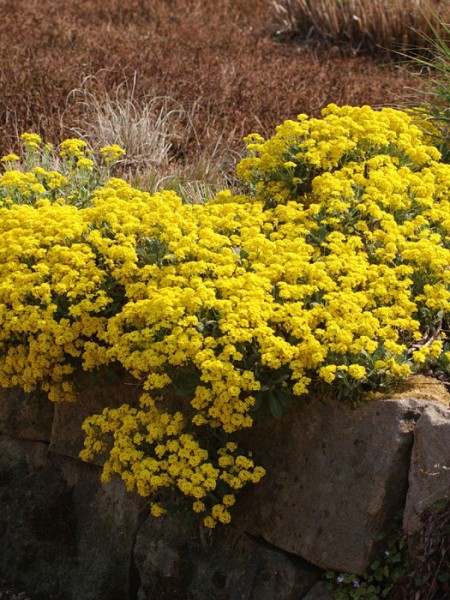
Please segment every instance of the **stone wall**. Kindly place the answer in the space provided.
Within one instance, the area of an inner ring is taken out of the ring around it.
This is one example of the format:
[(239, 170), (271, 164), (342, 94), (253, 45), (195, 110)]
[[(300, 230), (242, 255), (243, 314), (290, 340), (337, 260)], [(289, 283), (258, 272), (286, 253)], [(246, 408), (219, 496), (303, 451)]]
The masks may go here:
[(257, 600), (324, 600), (332, 597), (320, 581), (324, 568), (363, 574), (377, 550), (377, 536), (388, 528), (398, 511), (404, 509), (404, 529), (412, 542), (420, 529), (420, 515), (437, 501), (450, 496), (450, 398), (443, 386), (434, 380), (421, 378), (412, 382), (391, 398), (373, 397), (352, 410), (334, 402), (322, 402), (318, 399), (299, 399), (280, 421), (261, 420), (245, 437), (268, 474), (260, 484), (244, 491), (237, 503), (232, 525), (210, 532), (200, 528), (194, 518), (153, 520), (143, 499), (126, 492), (120, 481), (100, 483), (100, 465), (83, 463), (77, 457), (82, 445), (81, 423), (87, 415), (101, 411), (103, 407), (136, 401), (138, 389), (132, 382), (85, 386), (77, 403), (52, 405), (42, 394), (25, 394), (17, 390), (2, 390), (0, 402), (0, 577), (26, 590), (34, 600)]

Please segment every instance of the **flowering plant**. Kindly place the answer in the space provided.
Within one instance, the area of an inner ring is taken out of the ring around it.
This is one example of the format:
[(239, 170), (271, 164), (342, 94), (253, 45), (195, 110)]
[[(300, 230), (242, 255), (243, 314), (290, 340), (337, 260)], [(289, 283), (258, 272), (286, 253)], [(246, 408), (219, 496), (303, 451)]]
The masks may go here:
[[(449, 361), (442, 344), (450, 306), (450, 166), (439, 162), (440, 155), (409, 115), (395, 110), (329, 106), (321, 119), (288, 120), (267, 142), (255, 135), (248, 139), (249, 156), (240, 163), (237, 171), (249, 187), (247, 195), (233, 196), (226, 190), (204, 205), (186, 205), (171, 191), (149, 195), (114, 177), (105, 182), (95, 164), (87, 166), (84, 145), (70, 139), (61, 145), (61, 160), (71, 162), (65, 174), (51, 175), (40, 165), (20, 172), (9, 158), (0, 181), (0, 313), (0, 386), (20, 385), (28, 391), (38, 384), (53, 400), (74, 399), (73, 374), (76, 368), (92, 371), (119, 363), (143, 386), (139, 405), (108, 409), (85, 420), (85, 460), (104, 454), (103, 480), (119, 473), (128, 489), (150, 498), (154, 516), (166, 510), (159, 500), (180, 492), (209, 527), (229, 521), (235, 493), (249, 482), (259, 482), (265, 471), (235, 443), (234, 432), (250, 427), (261, 410), (279, 418), (295, 397), (317, 388), (350, 400), (363, 392), (388, 384), (436, 361)], [(104, 152), (109, 162), (121, 154), (116, 147)], [(83, 185), (83, 195), (71, 191)]]

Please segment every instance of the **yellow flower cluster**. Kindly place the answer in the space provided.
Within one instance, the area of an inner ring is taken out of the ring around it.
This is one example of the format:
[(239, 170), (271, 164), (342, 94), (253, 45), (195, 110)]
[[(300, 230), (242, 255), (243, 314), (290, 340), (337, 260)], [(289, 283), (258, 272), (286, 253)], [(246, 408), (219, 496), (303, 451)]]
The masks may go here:
[(373, 157), (388, 155), (396, 160), (397, 166), (410, 166), (414, 171), (439, 159), (440, 155), (436, 148), (426, 144), (424, 133), (408, 114), (394, 109), (375, 111), (370, 106), (356, 107), (347, 106), (341, 107), (331, 104), (323, 110), (321, 119), (312, 119), (301, 113), (296, 121), (289, 120), (277, 127), (276, 134), (267, 141), (257, 134), (252, 134), (245, 139), (250, 156), (242, 160), (238, 167), (238, 175), (250, 184), (255, 199), (263, 201), (271, 206), (292, 200), (304, 202), (308, 199), (300, 200), (300, 195), (311, 191), (311, 183), (317, 175), (340, 168), (352, 162), (362, 163)]
[(80, 159), (84, 158), (87, 145), (85, 141), (75, 138), (71, 138), (63, 141), (60, 146), (60, 153), (61, 157), (65, 158), (69, 158)]
[[(109, 449), (108, 456), (103, 468), (102, 481), (108, 482), (114, 474), (119, 474), (129, 491), (136, 490), (142, 497), (155, 497), (163, 490), (177, 489), (191, 501), (193, 512), (204, 513), (204, 524), (208, 527), (214, 527), (217, 522), (229, 523), (232, 517), (227, 509), (235, 503), (234, 491), (240, 489), (248, 482), (257, 483), (264, 474), (264, 469), (255, 465), (251, 459), (237, 452), (237, 444), (229, 442), (223, 447), (205, 449), (193, 433), (187, 433), (185, 419), (181, 412), (170, 413), (160, 409), (148, 394), (142, 394), (139, 409), (124, 405), (118, 409), (105, 409), (101, 415), (95, 415), (87, 419), (83, 426), (86, 436), (85, 448), (79, 456), (86, 460)], [(166, 510), (158, 503), (151, 503), (152, 516), (161, 516)], [(221, 502), (211, 501), (211, 497), (217, 498), (221, 496)]]
[(73, 372), (73, 360), (82, 356), (84, 344), (88, 348), (99, 332), (104, 330), (107, 321), (102, 315), (111, 300), (102, 287), (106, 279), (106, 273), (97, 262), (92, 249), (83, 239), (88, 233), (88, 225), (74, 206), (44, 204), (36, 208), (25, 205), (5, 205), (0, 208), (0, 383), (4, 387), (19, 385), (28, 392), (38, 384), (48, 392), (52, 400), (73, 399), (73, 386), (66, 376)]
[(21, 139), (25, 148), (36, 150), (40, 148), (42, 141), (39, 135), (35, 133), (24, 133), (21, 135)]
[(20, 157), (13, 153), (0, 158), (6, 170), (0, 178), (0, 193), (5, 201), (14, 204), (26, 204), (35, 205), (39, 201), (61, 204), (69, 204), (80, 207), (90, 203), (93, 192), (111, 175), (111, 169), (120, 157), (125, 156), (125, 151), (116, 144), (100, 148), (97, 161), (85, 141), (75, 138), (66, 139), (60, 145), (58, 153), (51, 144), (44, 144), (36, 133), (24, 133), (21, 137), (23, 145), (23, 164), (20, 163)]
[(109, 146), (105, 146), (100, 149), (100, 153), (103, 155), (105, 162), (110, 163), (108, 162), (113, 162), (117, 160), (125, 155), (125, 150), (117, 144), (114, 144)]
[[(104, 454), (104, 481), (119, 473), (127, 487), (152, 500), (151, 513), (157, 517), (165, 512), (164, 498), (179, 492), (209, 527), (229, 521), (235, 493), (248, 483), (259, 481), (265, 472), (228, 440), (237, 431), (250, 427), (259, 409), (279, 417), (295, 397), (318, 385), (346, 398), (390, 382), (445, 356), (444, 332), (450, 310), (450, 166), (439, 162), (439, 154), (408, 115), (391, 109), (339, 108), (330, 105), (322, 118), (286, 122), (268, 142), (253, 134), (247, 145), (252, 155), (240, 163), (238, 171), (250, 187), (249, 195), (233, 197), (227, 190), (205, 205), (186, 205), (172, 192), (151, 194), (136, 189), (117, 177), (104, 182), (82, 142), (71, 140), (61, 143), (62, 169), (51, 171), (36, 163), (28, 169), (11, 169), (14, 162), (9, 156), (0, 183), (0, 386), (20, 385), (27, 391), (38, 385), (55, 400), (74, 398), (71, 376), (77, 366), (89, 371), (118, 363), (143, 385), (139, 407), (108, 408), (85, 421), (85, 460)], [(24, 138), (37, 156), (41, 142), (33, 138)], [(112, 147), (103, 153), (115, 159), (122, 155)]]

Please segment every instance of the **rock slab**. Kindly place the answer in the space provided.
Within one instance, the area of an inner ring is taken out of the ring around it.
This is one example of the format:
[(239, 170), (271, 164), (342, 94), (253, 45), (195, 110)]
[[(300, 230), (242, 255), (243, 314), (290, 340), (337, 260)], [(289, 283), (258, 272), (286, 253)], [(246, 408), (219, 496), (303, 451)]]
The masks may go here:
[(45, 393), (37, 391), (28, 394), (24, 392), (19, 388), (10, 388), (6, 389), (0, 388), (0, 434), (21, 439), (26, 439), (34, 441), (49, 442), (51, 435), (54, 407), (53, 403), (49, 401)]
[(48, 445), (44, 443), (10, 438), (6, 436), (0, 435), (0, 487), (8, 485), (9, 483), (35, 472), (45, 467), (49, 464), (48, 453)]
[(409, 487), (405, 509), (403, 526), (406, 533), (411, 537), (419, 532), (423, 525), (421, 515), (440, 501), (447, 501), (450, 497), (450, 409), (436, 405), (430, 405), (424, 411), (417, 424), (414, 434), (414, 443), (409, 478)]
[(100, 468), (54, 455), (47, 455), (47, 445), (36, 442), (0, 439), (0, 573), (7, 577), (12, 585), (31, 591), (33, 600), (129, 600), (133, 588), (131, 560), (135, 536), (141, 519), (142, 502), (136, 497), (127, 493), (120, 481), (104, 485), (100, 481)]
[(327, 588), (325, 582), (317, 582), (311, 589), (303, 598), (303, 600), (333, 600), (334, 596), (332, 592)]
[(319, 578), (319, 571), (297, 557), (291, 556), (235, 529), (232, 525), (199, 535), (198, 525), (187, 529), (178, 521), (165, 519), (157, 520), (150, 518), (143, 525), (137, 536), (134, 557), (141, 584), (138, 593), (138, 600), (269, 600), (300, 600)]
[(393, 401), (389, 399), (373, 400), (362, 403), (352, 410), (339, 403), (301, 400), (278, 423), (271, 419), (257, 424), (245, 438), (255, 457), (267, 469), (267, 476), (257, 485), (245, 491), (236, 508), (235, 523), (243, 529), (264, 539), (274, 546), (302, 557), (320, 567), (343, 572), (364, 573), (377, 550), (376, 537), (388, 528), (397, 512), (404, 507), (408, 484), (408, 475), (415, 423), (429, 402), (410, 397)]

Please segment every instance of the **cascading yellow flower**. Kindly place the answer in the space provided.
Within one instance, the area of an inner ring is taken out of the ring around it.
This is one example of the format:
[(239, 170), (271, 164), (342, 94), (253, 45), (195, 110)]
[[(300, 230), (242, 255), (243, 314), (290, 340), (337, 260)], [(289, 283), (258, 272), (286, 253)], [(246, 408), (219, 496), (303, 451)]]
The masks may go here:
[[(306, 117), (284, 123), (269, 141), (254, 134), (247, 139), (249, 157), (241, 161), (237, 171), (249, 187), (248, 194), (235, 197), (226, 190), (204, 205), (185, 205), (174, 192), (148, 193), (134, 188), (118, 177), (103, 181), (83, 142), (71, 139), (61, 144), (61, 172), (35, 164), (31, 169), (11, 169), (8, 159), (0, 183), (0, 386), (19, 385), (28, 392), (38, 385), (54, 400), (75, 399), (72, 378), (75, 369), (93, 370), (120, 365), (141, 383), (143, 393), (137, 407), (108, 408), (85, 421), (85, 461), (104, 454), (103, 481), (119, 474), (128, 489), (152, 500), (152, 515), (164, 514), (164, 494), (179, 492), (208, 527), (228, 522), (236, 493), (249, 483), (258, 483), (265, 471), (230, 440), (235, 432), (252, 426), (257, 410), (268, 410), (277, 418), (298, 396), (320, 385), (345, 398), (390, 383), (449, 355), (442, 330), (450, 311), (450, 166), (439, 162), (439, 154), (413, 119), (401, 111), (329, 106), (320, 120)], [(23, 143), (38, 154), (43, 142), (27, 133)], [(123, 153), (113, 146), (102, 150), (106, 159), (117, 160)]]

